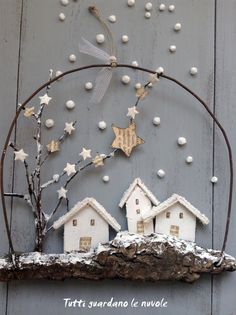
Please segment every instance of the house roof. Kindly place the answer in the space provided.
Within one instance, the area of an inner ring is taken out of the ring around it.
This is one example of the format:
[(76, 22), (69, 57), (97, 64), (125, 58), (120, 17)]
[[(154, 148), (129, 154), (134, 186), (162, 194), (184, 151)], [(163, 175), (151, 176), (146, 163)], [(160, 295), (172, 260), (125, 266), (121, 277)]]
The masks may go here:
[(125, 192), (119, 204), (119, 207), (122, 208), (129, 198), (136, 186), (140, 187), (144, 193), (151, 201), (154, 205), (158, 205), (160, 203), (152, 193), (146, 186), (142, 181), (140, 178), (136, 178), (133, 182)]
[(173, 194), (172, 196), (157, 206), (154, 207), (142, 215), (144, 222), (148, 222), (149, 221), (173, 205), (177, 203), (179, 203), (185, 207), (188, 210), (195, 216), (204, 224), (208, 224), (209, 223), (209, 219), (197, 209), (183, 197), (177, 194)]
[(93, 198), (85, 198), (83, 201), (79, 202), (67, 213), (54, 222), (53, 226), (54, 230), (59, 228), (72, 218), (87, 205), (90, 205), (93, 209), (97, 211), (97, 212), (114, 230), (118, 232), (121, 228), (121, 227), (117, 221), (106, 211), (104, 207)]

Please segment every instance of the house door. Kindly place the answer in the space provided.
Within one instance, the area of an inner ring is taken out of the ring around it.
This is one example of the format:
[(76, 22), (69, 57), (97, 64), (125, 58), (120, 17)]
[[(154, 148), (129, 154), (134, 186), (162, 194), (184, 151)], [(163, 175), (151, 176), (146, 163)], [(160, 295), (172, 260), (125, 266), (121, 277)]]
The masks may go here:
[(144, 222), (142, 221), (138, 221), (137, 224), (137, 233), (140, 234), (144, 234)]
[(91, 243), (92, 237), (80, 237), (80, 245), (79, 243), (80, 247), (79, 245), (80, 250), (87, 251), (89, 251), (91, 247)]
[(171, 225), (170, 230), (170, 235), (174, 236), (179, 237), (179, 226), (173, 225)]

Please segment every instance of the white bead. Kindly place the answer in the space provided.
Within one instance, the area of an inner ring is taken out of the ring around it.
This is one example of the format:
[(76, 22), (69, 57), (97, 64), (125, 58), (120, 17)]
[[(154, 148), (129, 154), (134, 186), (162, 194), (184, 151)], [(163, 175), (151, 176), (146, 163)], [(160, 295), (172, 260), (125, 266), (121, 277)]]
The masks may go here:
[(64, 21), (66, 17), (64, 13), (60, 13), (59, 15), (59, 19), (60, 21)]
[(106, 176), (103, 176), (103, 180), (105, 183), (109, 182), (110, 179), (108, 175), (104, 175)]
[[(60, 70), (56, 71), (55, 76), (56, 77), (57, 77), (62, 74), (62, 71), (58, 71)], [(63, 78), (59, 78), (58, 81), (59, 81)]]
[(158, 118), (157, 116), (153, 118), (153, 124), (156, 126), (160, 125), (161, 120), (159, 116)]
[(53, 127), (54, 125), (54, 120), (52, 119), (48, 119), (45, 121), (45, 125), (48, 129)]
[(145, 18), (149, 19), (151, 17), (151, 13), (149, 12), (145, 12)]
[(180, 31), (182, 26), (181, 23), (176, 23), (174, 27), (175, 32), (176, 31)]
[(218, 178), (215, 176), (214, 175), (211, 179), (211, 182), (214, 184), (218, 182)]
[(151, 82), (148, 83), (148, 88), (152, 88), (153, 87), (153, 83)]
[(191, 164), (193, 161), (193, 157), (191, 156), (187, 156), (186, 161), (186, 163)]
[(165, 171), (163, 169), (159, 169), (157, 172), (157, 176), (160, 178), (164, 178), (165, 176)]
[(159, 5), (159, 11), (164, 11), (166, 8), (165, 3), (164, 5), (163, 3)]
[(185, 137), (179, 137), (177, 141), (178, 145), (183, 146), (187, 143), (187, 141)]
[(116, 21), (116, 16), (114, 15), (110, 15), (108, 18), (108, 19), (111, 23), (115, 23)]
[(124, 43), (126, 43), (130, 40), (129, 39), (128, 35), (122, 35), (121, 41)]
[(173, 12), (175, 9), (175, 5), (169, 5), (168, 10), (170, 11), (168, 12)]
[(97, 34), (96, 36), (96, 40), (98, 44), (100, 44), (104, 43), (105, 39), (105, 36), (102, 34)]
[(132, 66), (136, 67), (140, 66), (139, 65), (137, 61), (132, 61), (131, 65), (132, 63)]
[(93, 86), (92, 82), (86, 82), (85, 84), (85, 88), (86, 90), (90, 90), (94, 87)]
[(69, 56), (69, 61), (73, 63), (74, 62), (76, 61), (76, 55), (72, 54)]
[(170, 45), (169, 50), (169, 51), (173, 53), (174, 52), (176, 51), (176, 46), (174, 45)]
[(72, 100), (68, 100), (66, 103), (67, 110), (68, 109), (73, 109), (75, 106), (75, 102)]
[(131, 80), (129, 76), (127, 75), (123, 75), (122, 78), (122, 83), (125, 84), (129, 84)]
[(163, 74), (164, 72), (164, 68), (162, 67), (158, 67), (156, 70), (157, 73), (159, 74)]
[(53, 177), (52, 177), (55, 182), (58, 182), (60, 177), (60, 175), (58, 174), (54, 174)]
[(67, 6), (69, 4), (69, 0), (62, 0), (60, 1), (63, 6)]
[(195, 75), (199, 72), (198, 71), (197, 67), (191, 67), (190, 72), (191, 75)]
[(102, 130), (106, 129), (107, 125), (105, 121), (100, 121), (98, 124), (99, 129)]
[(136, 91), (137, 90), (141, 88), (142, 86), (142, 84), (140, 83), (136, 83), (135, 86)]
[(145, 8), (147, 11), (151, 11), (152, 9), (152, 4), (153, 3), (150, 2), (146, 3)]
[(127, 5), (130, 6), (130, 7), (135, 5), (135, 0), (127, 0)]

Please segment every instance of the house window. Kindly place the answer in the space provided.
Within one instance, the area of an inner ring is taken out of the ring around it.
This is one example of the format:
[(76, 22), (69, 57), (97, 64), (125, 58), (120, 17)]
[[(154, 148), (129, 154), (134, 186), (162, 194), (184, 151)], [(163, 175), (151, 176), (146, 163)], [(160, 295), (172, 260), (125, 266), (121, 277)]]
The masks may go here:
[(77, 219), (74, 219), (72, 222), (73, 226), (77, 226)]
[(92, 238), (90, 237), (80, 237), (80, 242), (79, 246), (80, 250), (87, 251), (89, 251), (91, 247), (91, 242)]
[(90, 225), (93, 226), (95, 225), (95, 219), (91, 219), (90, 221)]
[(170, 212), (166, 212), (166, 218), (170, 218)]
[(139, 214), (140, 214), (140, 209), (136, 209), (136, 213)]
[(182, 219), (183, 219), (183, 213), (181, 213), (183, 212), (179, 213), (179, 218)]
[(142, 221), (138, 221), (137, 224), (137, 233), (140, 234), (144, 234), (144, 222)]
[(170, 235), (174, 236), (179, 237), (179, 226), (171, 225), (170, 230)]
[(136, 201), (136, 205), (139, 205), (139, 199), (136, 199), (135, 203)]

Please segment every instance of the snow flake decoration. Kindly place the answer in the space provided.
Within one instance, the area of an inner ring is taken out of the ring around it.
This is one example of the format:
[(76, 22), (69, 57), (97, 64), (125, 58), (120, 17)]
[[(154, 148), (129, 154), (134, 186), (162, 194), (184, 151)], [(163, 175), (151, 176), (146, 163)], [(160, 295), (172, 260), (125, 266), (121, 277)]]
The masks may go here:
[(138, 111), (136, 106), (132, 106), (134, 107), (128, 108), (127, 118), (128, 117), (129, 117), (133, 119), (135, 119), (135, 117), (138, 113), (139, 115), (139, 111)]
[(103, 166), (104, 164), (104, 160), (103, 156), (99, 155), (96, 155), (94, 159), (92, 161), (95, 167), (96, 168), (100, 166)]
[(64, 170), (67, 174), (69, 176), (76, 173), (75, 164), (73, 164), (67, 163), (65, 168), (64, 169)]
[(67, 194), (68, 190), (67, 190), (63, 187), (61, 187), (58, 191), (57, 189), (58, 195), (58, 199), (64, 198), (65, 200), (67, 198)]
[(40, 105), (48, 105), (52, 98), (47, 95), (49, 94), (45, 93), (44, 95), (39, 97), (40, 101)]
[(75, 130), (74, 123), (75, 122), (67, 123), (66, 121), (64, 130), (67, 134), (71, 135), (74, 130)]
[(47, 149), (49, 153), (53, 153), (59, 151), (60, 149), (60, 145), (59, 141), (55, 140), (52, 140), (51, 142), (47, 144)]
[(28, 118), (32, 116), (33, 114), (34, 116), (34, 111), (35, 107), (29, 107), (31, 108), (26, 108), (24, 114), (25, 117)]
[(125, 154), (128, 158), (131, 154), (131, 153), (135, 147), (144, 143), (144, 140), (137, 136), (136, 131), (136, 125), (133, 121), (127, 128), (120, 128), (116, 126), (113, 123), (112, 127), (113, 131), (115, 134), (115, 139), (112, 144), (113, 149), (114, 148), (121, 149)]
[(81, 153), (78, 155), (82, 156), (83, 160), (86, 160), (87, 158), (91, 158), (91, 150), (89, 149), (83, 148)]
[(26, 161), (25, 160), (28, 156), (28, 154), (23, 151), (25, 150), (21, 149), (18, 151), (14, 151), (15, 156), (14, 160), (18, 161), (16, 160), (18, 160), (22, 162)]

